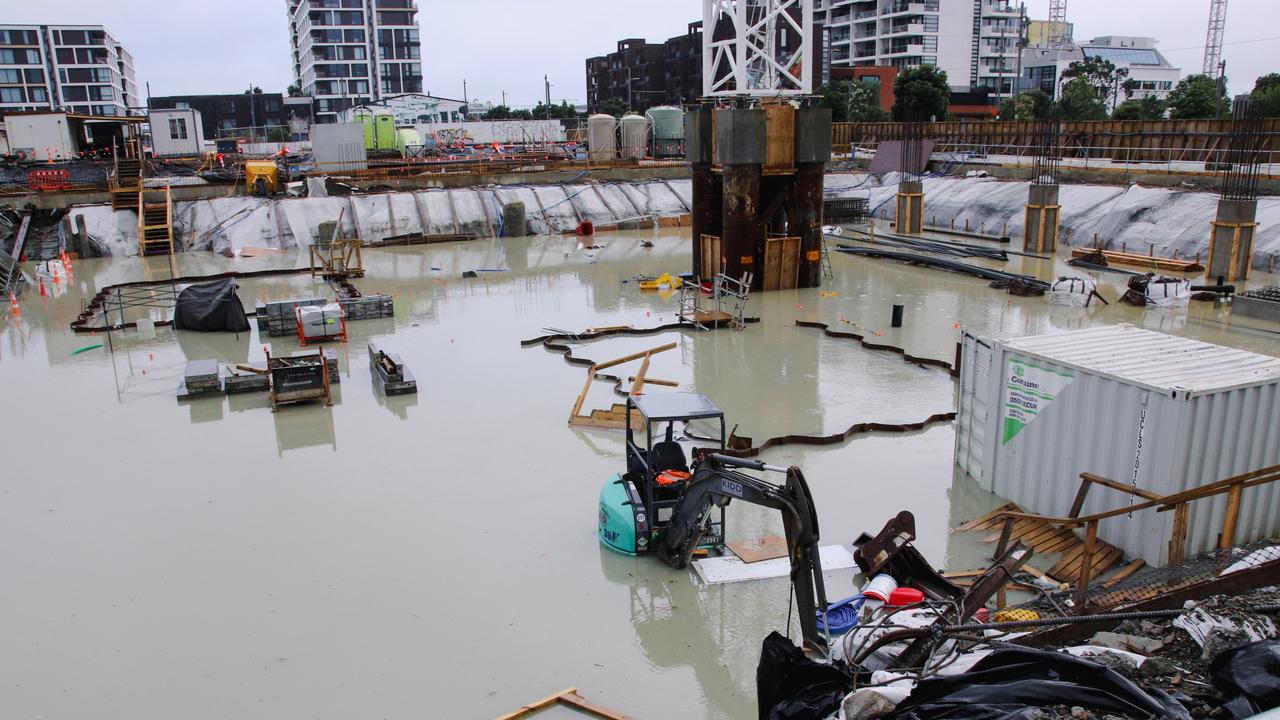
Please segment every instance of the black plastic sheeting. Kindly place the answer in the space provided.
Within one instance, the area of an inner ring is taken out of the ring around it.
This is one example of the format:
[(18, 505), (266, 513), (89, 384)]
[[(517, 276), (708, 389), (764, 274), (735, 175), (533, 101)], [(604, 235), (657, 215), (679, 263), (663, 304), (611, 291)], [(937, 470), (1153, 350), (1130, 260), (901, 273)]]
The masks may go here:
[(247, 332), (250, 326), (243, 306), (236, 293), (238, 285), (233, 278), (215, 282), (189, 286), (178, 294), (174, 312), (174, 328), (204, 332)]
[(757, 672), (757, 695), (760, 720), (823, 720), (839, 709), (844, 698), (852, 689), (852, 679), (835, 666), (819, 663), (810, 659), (786, 637), (774, 631), (765, 639)]
[(1225, 708), (1236, 718), (1246, 718), (1271, 709), (1280, 708), (1280, 641), (1267, 640), (1253, 643), (1220, 653), (1214, 658), (1209, 667), (1209, 673), (1215, 687), (1229, 698)]
[(1063, 653), (1031, 649), (1000, 649), (982, 659), (967, 672), (953, 676), (933, 677), (921, 681), (891, 716), (891, 720), (1016, 720), (1043, 716), (1043, 712), (1035, 709), (1057, 706), (1076, 707), (1137, 717), (1153, 717), (1189, 720), (1191, 715), (1172, 697), (1157, 689), (1144, 690), (1114, 671), (1099, 664)]

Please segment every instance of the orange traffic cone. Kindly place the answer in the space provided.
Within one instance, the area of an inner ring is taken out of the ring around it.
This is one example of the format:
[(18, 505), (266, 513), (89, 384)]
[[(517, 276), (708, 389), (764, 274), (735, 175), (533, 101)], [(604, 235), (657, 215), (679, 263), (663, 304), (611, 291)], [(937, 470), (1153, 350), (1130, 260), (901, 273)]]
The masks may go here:
[(11, 292), (10, 294), (11, 302), (11, 311), (12, 315), (17, 316), (21, 315), (21, 310), (16, 297), (15, 293)]
[(52, 273), (53, 281), (54, 285), (60, 284), (60, 278), (58, 272), (56, 268), (54, 268)]
[(47, 294), (43, 276), (39, 276), (39, 290), (40, 296), (44, 297), (48, 295)]

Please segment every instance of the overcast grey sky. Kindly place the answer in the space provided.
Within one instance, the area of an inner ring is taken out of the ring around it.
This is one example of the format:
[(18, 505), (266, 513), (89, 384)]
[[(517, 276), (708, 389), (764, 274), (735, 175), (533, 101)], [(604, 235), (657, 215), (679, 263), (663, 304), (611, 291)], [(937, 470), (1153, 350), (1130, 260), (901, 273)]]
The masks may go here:
[[(701, 16), (700, 0), (419, 0), (426, 90), (440, 96), (460, 98), (465, 76), (471, 97), (499, 103), (504, 89), (512, 106), (532, 105), (542, 98), (542, 75), (550, 75), (553, 101), (585, 102), (584, 58), (610, 52), (618, 39), (639, 36), (655, 42), (684, 33), (687, 23)], [(269, 91), (283, 91), (291, 82), (285, 0), (15, 0), (0, 0), (0, 22), (51, 24), (74, 23), (103, 24), (133, 52), (139, 83), (150, 82), (153, 95), (236, 92), (254, 83)], [(1209, 0), (1069, 0), (1068, 13), (1079, 40), (1107, 34), (1155, 36), (1170, 60), (1187, 74), (1201, 70)], [(1280, 69), (1280, 28), (1274, 23), (1280, 4), (1277, 0), (1230, 0), (1224, 55), (1233, 92), (1248, 92), (1257, 76)], [(1030, 17), (1046, 17), (1048, 0), (1026, 0)]]

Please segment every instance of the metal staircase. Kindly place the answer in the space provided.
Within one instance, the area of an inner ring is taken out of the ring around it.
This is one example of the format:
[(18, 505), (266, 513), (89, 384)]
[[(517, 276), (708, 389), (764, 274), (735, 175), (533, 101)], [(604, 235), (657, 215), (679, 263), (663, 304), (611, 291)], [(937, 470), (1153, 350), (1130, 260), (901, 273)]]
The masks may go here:
[(13, 248), (7, 250), (0, 248), (0, 293), (7, 297), (9, 293), (20, 294), (24, 286), (22, 282), (21, 259), (24, 253), (24, 246), (31, 218), (30, 214), (24, 214), (14, 236)]
[(139, 211), (138, 228), (140, 255), (172, 255), (174, 251), (174, 241), (172, 219), (172, 202), (170, 190), (167, 186), (160, 189), (138, 189), (136, 194)]
[(141, 160), (127, 155), (122, 157), (117, 149), (114, 158), (114, 170), (110, 188), (110, 194), (113, 210), (126, 209), (138, 210), (138, 193), (141, 188), (142, 166)]

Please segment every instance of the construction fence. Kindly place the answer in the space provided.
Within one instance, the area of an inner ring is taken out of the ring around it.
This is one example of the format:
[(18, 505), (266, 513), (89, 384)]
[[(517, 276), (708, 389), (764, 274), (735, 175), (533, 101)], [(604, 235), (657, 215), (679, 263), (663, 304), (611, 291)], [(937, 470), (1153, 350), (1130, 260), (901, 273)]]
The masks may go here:
[[(1232, 120), (1099, 121), (1062, 122), (1059, 145), (1064, 164), (1069, 167), (1087, 166), (1091, 161), (1124, 164), (1153, 164), (1166, 166), (1170, 171), (1218, 171), (1228, 152)], [(958, 159), (1013, 158), (1013, 164), (1030, 164), (1039, 153), (1044, 140), (1037, 138), (1040, 126), (1036, 121), (946, 121), (924, 124), (924, 136), (935, 141), (934, 154), (953, 154)], [(837, 154), (873, 152), (881, 141), (902, 141), (907, 130), (904, 123), (838, 123), (833, 126), (833, 148)], [(1263, 171), (1280, 175), (1280, 117), (1262, 120), (1261, 163), (1274, 166)]]

